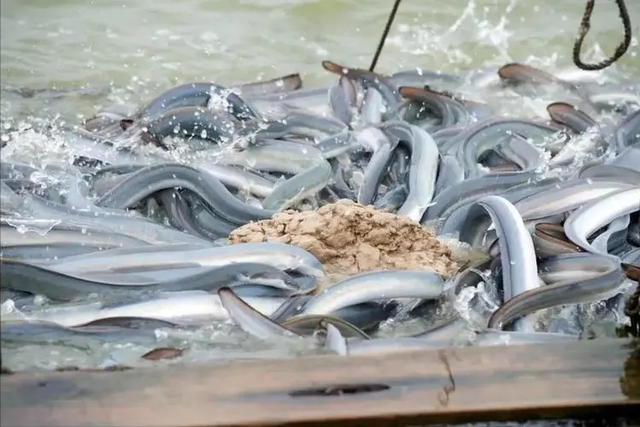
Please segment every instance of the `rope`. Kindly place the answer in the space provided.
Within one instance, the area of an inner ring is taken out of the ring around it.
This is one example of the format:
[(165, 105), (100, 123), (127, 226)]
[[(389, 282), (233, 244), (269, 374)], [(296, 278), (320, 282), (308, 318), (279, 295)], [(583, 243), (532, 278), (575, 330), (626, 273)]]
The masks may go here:
[(632, 34), (630, 17), (626, 6), (623, 0), (614, 0), (619, 10), (619, 15), (622, 21), (624, 29), (624, 39), (618, 46), (612, 56), (598, 63), (592, 64), (586, 64), (580, 59), (583, 42), (590, 29), (590, 21), (596, 0), (587, 0), (585, 9), (576, 40), (575, 39), (573, 50), (573, 62), (578, 68), (589, 71), (594, 71), (603, 69), (608, 67), (621, 58), (626, 52), (631, 44)]
[[(591, 27), (590, 22), (595, 4), (595, 0), (587, 0), (586, 6), (575, 42), (573, 48), (573, 61), (576, 66), (582, 70), (593, 71), (601, 70), (610, 66), (621, 58), (626, 52), (631, 44), (632, 34), (632, 27), (630, 17), (624, 0), (614, 0), (618, 8), (620, 18), (623, 24), (624, 34), (624, 39), (618, 46), (612, 56), (598, 63), (592, 64), (586, 64), (581, 59), (581, 52), (584, 40)], [(398, 9), (401, 0), (395, 0), (393, 6), (375, 53), (368, 71), (373, 72), (375, 68)]]
[(373, 72), (385, 43), (387, 37), (399, 6), (401, 0), (395, 0), (394, 4), (388, 19), (382, 35), (376, 51), (372, 60), (372, 62), (369, 68), (369, 71)]

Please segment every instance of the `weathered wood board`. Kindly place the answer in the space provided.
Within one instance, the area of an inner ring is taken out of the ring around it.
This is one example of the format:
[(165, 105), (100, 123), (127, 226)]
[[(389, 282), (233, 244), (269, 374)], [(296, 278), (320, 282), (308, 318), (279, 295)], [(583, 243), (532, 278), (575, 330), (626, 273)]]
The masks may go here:
[[(3, 375), (0, 381), (1, 426), (277, 426), (417, 425), (495, 420), (525, 420), (545, 418), (567, 418), (595, 414), (599, 417), (608, 414), (640, 418), (640, 345), (626, 340), (604, 340), (560, 345), (465, 348), (356, 357), (318, 356), (288, 360), (240, 362), (204, 367), (175, 367), (168, 369), (140, 369), (118, 372), (64, 372)], [(349, 394), (358, 385), (385, 390)], [(344, 394), (336, 393), (342, 385), (348, 385)]]

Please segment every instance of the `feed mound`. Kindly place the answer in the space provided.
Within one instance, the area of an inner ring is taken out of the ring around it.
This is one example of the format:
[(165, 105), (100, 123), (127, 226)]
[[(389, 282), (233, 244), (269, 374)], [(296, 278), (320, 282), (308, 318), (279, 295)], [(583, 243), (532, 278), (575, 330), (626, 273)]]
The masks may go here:
[(277, 213), (272, 219), (249, 223), (233, 231), (229, 237), (230, 243), (261, 242), (272, 241), (290, 244), (303, 248), (316, 256), (323, 264), (332, 282), (351, 275), (367, 271), (387, 269), (411, 269), (420, 270), (433, 269), (445, 278), (451, 277), (459, 268), (450, 248), (435, 237), (432, 232), (415, 222), (391, 213), (377, 210), (370, 206), (364, 206), (349, 200), (341, 200), (335, 203), (323, 206), (316, 211), (308, 211), (302, 212), (290, 210)]

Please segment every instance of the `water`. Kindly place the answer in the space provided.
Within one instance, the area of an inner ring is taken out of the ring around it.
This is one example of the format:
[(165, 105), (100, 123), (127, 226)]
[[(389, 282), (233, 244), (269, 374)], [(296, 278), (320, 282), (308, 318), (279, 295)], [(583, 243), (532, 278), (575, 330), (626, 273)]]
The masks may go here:
[[(392, 0), (243, 0), (231, 2), (219, 0), (153, 0), (122, 1), (104, 0), (3, 0), (1, 4), (1, 26), (0, 78), (3, 88), (10, 86), (36, 89), (89, 87), (96, 95), (55, 97), (42, 95), (26, 100), (3, 91), (1, 112), (4, 123), (28, 116), (59, 117), (76, 123), (81, 116), (91, 115), (99, 106), (118, 100), (137, 102), (154, 96), (159, 90), (180, 82), (206, 80), (224, 84), (268, 78), (299, 71), (308, 85), (332, 78), (319, 64), (325, 58), (352, 66), (368, 67), (392, 4)], [(571, 48), (583, 12), (584, 0), (543, 1), (505, 0), (455, 0), (450, 2), (405, 0), (402, 4), (377, 68), (381, 73), (419, 67), (453, 72), (514, 61), (524, 61), (551, 71), (571, 69)], [(602, 52), (612, 52), (623, 36), (617, 11), (611, 2), (599, 2), (595, 9), (585, 51), (587, 58), (599, 58)], [(609, 71), (630, 76), (639, 75), (638, 38), (640, 31), (640, 2), (630, 0), (628, 5), (635, 31), (631, 51)]]

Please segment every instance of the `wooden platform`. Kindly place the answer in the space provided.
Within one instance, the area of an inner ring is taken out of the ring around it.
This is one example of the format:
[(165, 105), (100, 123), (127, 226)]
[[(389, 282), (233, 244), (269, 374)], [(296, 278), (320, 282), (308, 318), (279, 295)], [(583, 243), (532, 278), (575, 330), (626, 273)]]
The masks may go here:
[(3, 375), (0, 381), (2, 426), (263, 426), (355, 426), (419, 425), (497, 420), (524, 420), (613, 415), (640, 418), (640, 345), (626, 340), (605, 340), (562, 345), (467, 348), (361, 357), (319, 356), (288, 360), (231, 363), (221, 366), (160, 369), (141, 369), (118, 372), (67, 372)]

